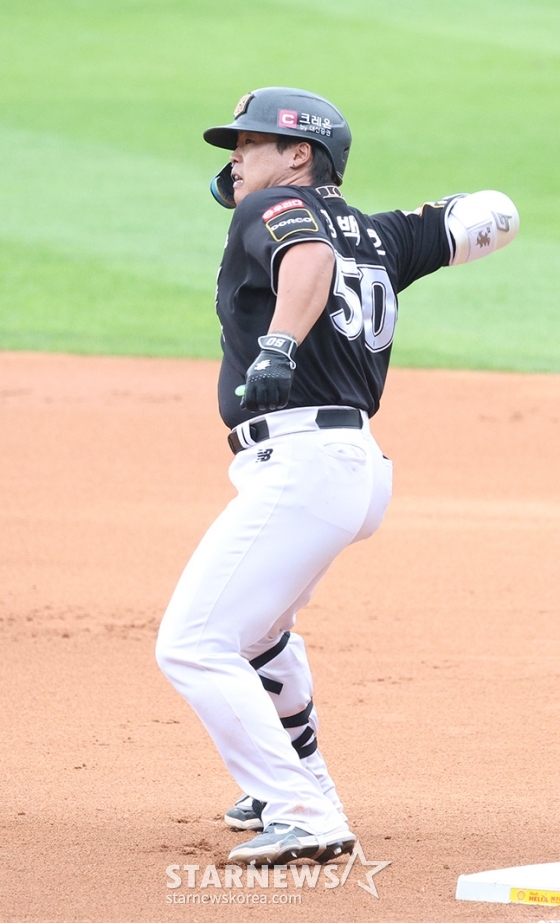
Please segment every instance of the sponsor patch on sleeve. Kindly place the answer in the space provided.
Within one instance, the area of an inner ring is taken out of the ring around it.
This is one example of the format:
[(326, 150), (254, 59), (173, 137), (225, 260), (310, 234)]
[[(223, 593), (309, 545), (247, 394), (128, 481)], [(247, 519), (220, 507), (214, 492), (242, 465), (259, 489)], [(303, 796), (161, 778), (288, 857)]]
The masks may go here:
[(263, 221), (267, 222), (267, 221), (285, 211), (296, 208), (301, 208), (305, 207), (305, 203), (300, 198), (292, 198), (294, 199), (285, 200), (269, 208), (262, 216)]
[[(315, 233), (319, 231), (317, 223), (311, 212), (305, 207), (292, 207), (278, 214), (275, 214), (266, 221), (266, 226), (269, 232), (275, 241), (280, 242), (291, 235), (302, 231)], [(301, 206), (305, 205), (302, 201)]]

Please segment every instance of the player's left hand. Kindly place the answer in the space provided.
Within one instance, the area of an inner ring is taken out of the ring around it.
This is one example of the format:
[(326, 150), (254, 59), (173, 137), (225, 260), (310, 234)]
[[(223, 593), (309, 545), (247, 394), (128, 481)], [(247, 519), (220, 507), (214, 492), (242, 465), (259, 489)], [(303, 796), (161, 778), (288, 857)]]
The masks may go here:
[(241, 403), (242, 407), (252, 412), (264, 413), (284, 408), (288, 402), (296, 364), (293, 357), (297, 348), (297, 342), (293, 337), (283, 334), (271, 334), (257, 339), (262, 350), (247, 371), (245, 393)]

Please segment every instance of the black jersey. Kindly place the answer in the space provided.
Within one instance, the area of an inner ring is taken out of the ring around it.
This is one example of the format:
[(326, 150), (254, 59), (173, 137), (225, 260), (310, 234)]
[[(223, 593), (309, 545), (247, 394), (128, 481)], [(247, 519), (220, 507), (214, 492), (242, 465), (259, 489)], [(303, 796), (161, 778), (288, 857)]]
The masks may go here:
[(223, 359), (219, 381), (219, 407), (223, 420), (230, 428), (255, 415), (240, 408), (239, 388), (245, 383), (245, 373), (260, 351), (257, 338), (267, 333), (275, 309), (278, 272), (282, 257), (288, 248), (303, 241), (323, 241), (332, 246), (336, 260), (329, 298), (325, 309), (297, 351), (295, 372), (288, 407), (343, 405), (364, 409), (370, 417), (377, 411), (386, 378), (397, 316), (397, 294), (411, 283), (451, 262), (453, 244), (446, 228), (445, 216), (455, 197), (426, 205), (412, 213), (396, 211), (367, 216), (347, 204), (337, 186), (286, 186), (264, 189), (249, 195), (236, 207), (218, 277), (217, 310), (222, 326)]

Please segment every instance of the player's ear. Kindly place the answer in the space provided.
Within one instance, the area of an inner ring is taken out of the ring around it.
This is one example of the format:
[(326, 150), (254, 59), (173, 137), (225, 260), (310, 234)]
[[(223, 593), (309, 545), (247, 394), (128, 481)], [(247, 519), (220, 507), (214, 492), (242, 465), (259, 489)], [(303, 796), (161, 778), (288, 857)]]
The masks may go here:
[(291, 165), (294, 169), (312, 165), (313, 160), (313, 150), (310, 144), (306, 141), (302, 141), (290, 148), (292, 156), (292, 163)]
[(313, 160), (313, 148), (308, 142), (304, 141), (300, 143), (300, 146), (303, 150), (303, 155), (305, 159), (304, 161), (306, 165), (311, 164)]

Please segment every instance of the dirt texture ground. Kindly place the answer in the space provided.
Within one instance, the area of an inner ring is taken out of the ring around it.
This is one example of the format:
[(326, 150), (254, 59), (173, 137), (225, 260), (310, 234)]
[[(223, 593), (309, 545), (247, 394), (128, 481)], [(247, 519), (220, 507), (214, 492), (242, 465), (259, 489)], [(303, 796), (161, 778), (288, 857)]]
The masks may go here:
[[(230, 455), (215, 403), (217, 363), (101, 358), (0, 353), (0, 590), (2, 777), (0, 923), (160, 923), (259, 920), (437, 923), (560, 920), (560, 909), (454, 901), (458, 874), (560, 859), (560, 529), (560, 377), (393, 369), (373, 431), (395, 466), (395, 494), (384, 525), (372, 540), (349, 548), (337, 561), (298, 620), (315, 674), (321, 745), (367, 859), (392, 863), (374, 876), (378, 897), (363, 889), (368, 869), (356, 863), (343, 886), (325, 878), (298, 888), (289, 869), (284, 887), (201, 887), (200, 874), (213, 863), (223, 883), (228, 850), (244, 836), (225, 829), (221, 817), (238, 793), (199, 721), (156, 668), (153, 652), (158, 623), (178, 577), (196, 542), (233, 493), (226, 476)], [(170, 889), (167, 866), (200, 865), (197, 886)], [(203, 895), (219, 896), (223, 903), (202, 903)], [(168, 902), (181, 893), (190, 903)]]

